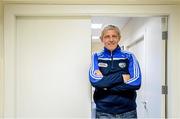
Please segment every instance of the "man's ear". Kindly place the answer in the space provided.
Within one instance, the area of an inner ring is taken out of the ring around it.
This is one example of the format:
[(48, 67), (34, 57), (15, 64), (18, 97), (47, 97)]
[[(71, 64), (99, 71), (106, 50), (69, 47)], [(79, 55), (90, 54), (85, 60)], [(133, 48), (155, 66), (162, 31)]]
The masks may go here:
[(102, 43), (103, 41), (102, 37), (101, 36), (100, 39)]

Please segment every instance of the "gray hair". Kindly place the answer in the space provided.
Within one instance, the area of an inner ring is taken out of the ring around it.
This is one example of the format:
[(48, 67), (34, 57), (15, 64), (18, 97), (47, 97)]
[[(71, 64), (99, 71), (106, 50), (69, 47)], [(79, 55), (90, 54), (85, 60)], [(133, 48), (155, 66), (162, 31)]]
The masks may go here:
[(120, 40), (121, 36), (120, 30), (117, 26), (113, 25), (109, 25), (105, 26), (101, 32), (100, 40), (101, 39), (102, 39), (106, 31), (111, 30), (115, 30), (116, 31), (119, 38)]

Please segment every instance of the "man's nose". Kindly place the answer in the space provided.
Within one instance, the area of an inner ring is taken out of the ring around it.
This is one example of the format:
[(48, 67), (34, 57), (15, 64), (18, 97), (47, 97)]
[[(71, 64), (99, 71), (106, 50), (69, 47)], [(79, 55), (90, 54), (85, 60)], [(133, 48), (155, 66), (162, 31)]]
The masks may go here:
[(110, 37), (110, 41), (113, 41), (115, 39), (112, 37)]

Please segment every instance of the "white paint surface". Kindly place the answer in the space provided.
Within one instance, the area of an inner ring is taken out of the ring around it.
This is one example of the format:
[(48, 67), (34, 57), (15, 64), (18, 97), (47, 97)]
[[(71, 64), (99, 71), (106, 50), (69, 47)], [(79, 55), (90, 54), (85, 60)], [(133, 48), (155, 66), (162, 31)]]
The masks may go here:
[[(15, 110), (17, 118), (74, 118), (86, 118), (90, 117), (91, 109), (90, 95), (89, 91), (90, 89), (90, 85), (88, 79), (88, 68), (90, 60), (90, 20), (83, 18), (73, 18), (51, 17), (19, 17), (16, 22), (17, 28), (17, 37), (15, 43), (15, 49), (14, 53), (15, 57), (15, 81), (13, 85), (15, 85)], [(6, 99), (7, 101), (13, 99)]]
[(144, 37), (144, 40), (134, 45), (130, 50), (135, 53), (140, 63), (141, 68), (142, 72), (142, 86), (140, 90), (138, 92), (137, 104), (138, 108), (138, 117), (143, 118), (157, 118), (164, 117), (164, 110), (165, 104), (164, 97), (161, 93), (161, 86), (162, 86), (165, 79), (164, 78), (164, 52), (164, 42), (161, 37), (162, 33), (161, 26), (161, 19), (162, 18), (158, 17), (150, 18), (136, 18), (132, 19), (123, 32), (124, 35), (123, 35), (126, 40), (123, 44), (130, 44), (139, 39), (140, 38)]

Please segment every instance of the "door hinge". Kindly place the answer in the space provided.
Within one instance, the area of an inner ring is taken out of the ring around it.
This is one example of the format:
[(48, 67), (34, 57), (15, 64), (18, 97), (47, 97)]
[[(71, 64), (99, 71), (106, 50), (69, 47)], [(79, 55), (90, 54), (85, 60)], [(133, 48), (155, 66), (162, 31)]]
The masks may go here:
[(162, 94), (167, 95), (168, 93), (168, 89), (167, 85), (162, 85)]
[(161, 22), (162, 36), (162, 40), (167, 40), (168, 38), (168, 17), (163, 17), (161, 18)]
[(167, 40), (168, 38), (168, 31), (163, 31), (162, 34), (162, 40)]

